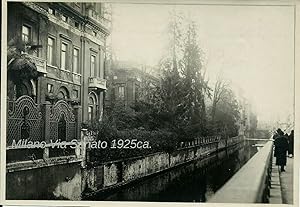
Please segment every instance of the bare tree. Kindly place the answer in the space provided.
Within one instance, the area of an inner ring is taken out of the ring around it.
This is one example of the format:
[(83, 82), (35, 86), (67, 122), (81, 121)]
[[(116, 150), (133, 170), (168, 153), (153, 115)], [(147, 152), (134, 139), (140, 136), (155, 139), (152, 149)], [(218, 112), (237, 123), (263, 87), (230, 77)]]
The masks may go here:
[(217, 105), (219, 101), (220, 101), (222, 97), (226, 92), (229, 86), (229, 82), (221, 78), (221, 76), (219, 76), (215, 84), (213, 96), (213, 100), (211, 114), (212, 123), (214, 123), (215, 116), (216, 110)]

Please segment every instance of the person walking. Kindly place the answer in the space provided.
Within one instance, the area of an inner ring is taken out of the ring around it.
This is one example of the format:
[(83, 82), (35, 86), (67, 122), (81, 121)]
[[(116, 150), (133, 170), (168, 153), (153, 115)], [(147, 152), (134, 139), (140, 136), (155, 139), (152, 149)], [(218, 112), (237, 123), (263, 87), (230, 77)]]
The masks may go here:
[(294, 155), (294, 130), (291, 130), (291, 132), (289, 136), (288, 135), (289, 146), (288, 150), (289, 156), (291, 159)]
[(287, 152), (289, 148), (289, 146), (288, 139), (284, 136), (284, 132), (280, 129), (278, 129), (277, 132), (278, 135), (276, 137), (274, 141), (275, 148), (274, 155), (276, 158), (276, 165), (282, 167), (280, 168), (281, 172), (285, 172), (285, 170), (284, 168), (287, 162)]

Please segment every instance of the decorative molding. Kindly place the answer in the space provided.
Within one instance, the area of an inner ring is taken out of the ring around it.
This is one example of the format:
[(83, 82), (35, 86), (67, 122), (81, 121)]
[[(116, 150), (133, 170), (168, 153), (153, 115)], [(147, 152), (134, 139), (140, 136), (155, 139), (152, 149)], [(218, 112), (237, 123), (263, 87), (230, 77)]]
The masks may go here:
[(47, 78), (51, 79), (57, 82), (58, 83), (67, 83), (79, 86), (81, 87), (82, 84), (80, 84), (70, 81), (62, 79), (55, 77), (51, 77), (47, 76)]
[[(48, 13), (48, 11), (43, 8), (32, 2), (23, 2), (23, 4), (35, 11), (44, 15), (48, 18), (49, 21), (70, 31), (79, 36), (82, 36), (92, 41), (97, 44), (104, 46), (105, 39), (102, 37), (104, 40), (100, 40), (90, 34), (86, 32), (84, 32), (74, 27), (58, 18), (53, 15)], [(96, 28), (93, 26), (97, 26), (96, 29), (103, 33), (103, 29), (100, 28), (98, 24), (89, 24), (92, 22), (88, 21), (87, 20), (88, 25), (86, 25), (87, 27), (91, 26), (92, 28)], [(109, 31), (104, 31), (104, 35), (108, 35), (110, 33), (106, 33)], [(91, 18), (87, 18), (93, 21), (94, 22)]]
[(58, 67), (53, 65), (51, 65), (47, 63), (47, 67), (53, 68), (54, 69), (58, 69)]
[(88, 49), (93, 52), (98, 54), (100, 52), (98, 51), (93, 48)]
[(98, 39), (95, 37), (87, 33), (84, 33), (84, 37), (93, 42), (99, 45), (104, 45), (104, 42), (106, 41), (100, 41), (102, 40)]
[(72, 42), (72, 39), (68, 36), (64, 34), (60, 33), (59, 36), (64, 39), (70, 42)]
[(81, 13), (76, 10), (72, 8), (72, 6), (67, 5), (63, 2), (57, 2), (58, 5), (60, 9), (60, 11), (62, 7), (63, 9), (67, 14), (68, 15), (70, 15), (70, 18), (78, 20), (82, 22), (84, 22), (85, 19)]

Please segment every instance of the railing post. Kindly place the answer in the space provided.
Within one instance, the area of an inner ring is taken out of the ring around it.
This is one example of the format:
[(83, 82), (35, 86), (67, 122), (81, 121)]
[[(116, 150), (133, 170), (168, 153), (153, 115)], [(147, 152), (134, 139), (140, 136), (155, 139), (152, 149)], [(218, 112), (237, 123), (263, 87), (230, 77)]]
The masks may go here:
[[(42, 117), (44, 121), (44, 134), (43, 132), (44, 139), (47, 144), (50, 143), (50, 111), (51, 103), (48, 101), (46, 101), (42, 106), (42, 113), (44, 117)], [(45, 146), (43, 154), (43, 158), (45, 159), (49, 158), (49, 148), (46, 148)]]

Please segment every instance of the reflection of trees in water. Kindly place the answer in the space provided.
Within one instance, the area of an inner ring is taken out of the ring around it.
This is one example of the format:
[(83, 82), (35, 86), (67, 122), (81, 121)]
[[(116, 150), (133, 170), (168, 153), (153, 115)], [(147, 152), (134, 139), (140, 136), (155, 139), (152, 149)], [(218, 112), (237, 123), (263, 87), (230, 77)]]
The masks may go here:
[[(236, 171), (250, 158), (253, 153), (247, 145), (239, 145), (225, 150), (206, 158), (196, 161), (186, 165), (177, 167), (171, 170), (143, 180), (144, 181), (125, 187), (103, 200), (111, 200), (120, 201), (124, 200), (131, 201), (159, 201), (163, 202), (167, 201), (178, 202), (204, 202), (216, 192), (225, 182), (229, 180)], [(101, 196), (93, 198), (95, 200), (99, 200)]]
[(208, 174), (208, 179), (211, 186), (211, 188), (215, 193), (232, 175), (232, 169), (234, 168), (235, 162), (235, 158), (237, 153), (232, 153), (234, 154), (227, 154), (225, 158), (220, 161), (222, 161), (220, 165), (215, 166)]
[(211, 189), (215, 192), (219, 189), (247, 162), (254, 153), (250, 153), (250, 149), (249, 145), (244, 146), (246, 147), (242, 147), (238, 149), (232, 153), (228, 153), (228, 149), (227, 152), (226, 157), (222, 159), (222, 163), (221, 164), (214, 167), (208, 174), (208, 178), (210, 185)]

